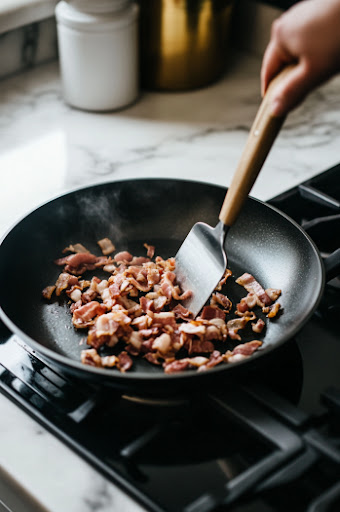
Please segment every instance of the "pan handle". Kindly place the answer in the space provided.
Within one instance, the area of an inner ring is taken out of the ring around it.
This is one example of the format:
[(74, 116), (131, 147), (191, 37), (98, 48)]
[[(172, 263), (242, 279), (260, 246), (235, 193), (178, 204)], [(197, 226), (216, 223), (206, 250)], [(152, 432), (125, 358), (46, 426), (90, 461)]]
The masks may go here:
[(336, 250), (326, 258), (323, 259), (326, 275), (326, 282), (327, 282), (338, 276), (340, 273), (340, 248)]
[(271, 98), (274, 90), (285, 78), (291, 71), (294, 66), (287, 66), (272, 80), (264, 97), (250, 131), (247, 141), (223, 204), (219, 218), (226, 226), (231, 226), (235, 221), (239, 214), (271, 148), (279, 132), (284, 121), (285, 117), (276, 117), (271, 114)]

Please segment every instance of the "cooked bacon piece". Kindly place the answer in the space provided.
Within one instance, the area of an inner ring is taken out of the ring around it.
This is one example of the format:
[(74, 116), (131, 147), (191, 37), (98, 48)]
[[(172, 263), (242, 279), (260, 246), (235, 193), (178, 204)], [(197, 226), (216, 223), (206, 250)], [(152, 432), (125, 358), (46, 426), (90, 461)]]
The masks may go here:
[(147, 250), (147, 255), (149, 258), (153, 258), (155, 251), (155, 247), (146, 243), (145, 242), (144, 246)]
[(171, 271), (166, 271), (163, 275), (161, 279), (160, 285), (162, 293), (165, 296), (170, 300), (172, 298), (178, 301), (187, 299), (193, 294), (189, 289), (185, 292), (181, 293), (179, 286), (175, 284), (176, 278), (176, 274)]
[(54, 291), (56, 288), (56, 286), (48, 286), (43, 289), (42, 294), (44, 298), (50, 300), (52, 296)]
[(176, 318), (180, 318), (184, 320), (188, 320), (192, 319), (193, 315), (190, 311), (181, 304), (177, 304), (172, 310), (172, 311), (175, 315)]
[(249, 342), (238, 345), (232, 351), (234, 355), (236, 354), (240, 354), (244, 355), (249, 356), (254, 352), (263, 344), (262, 341), (256, 340), (254, 340)]
[(259, 334), (262, 332), (265, 326), (265, 322), (261, 319), (259, 318), (256, 323), (251, 323), (253, 332), (255, 332)]
[(81, 351), (81, 362), (88, 365), (97, 367), (101, 367), (102, 365), (101, 358), (98, 353), (96, 349), (87, 349)]
[(64, 253), (68, 252), (77, 253), (84, 253), (89, 252), (82, 244), (78, 243), (74, 244), (75, 245), (70, 244), (68, 247), (64, 248), (62, 252)]
[(229, 313), (232, 307), (232, 303), (227, 296), (218, 292), (214, 292), (216, 293), (213, 293), (210, 301), (210, 305), (213, 306), (222, 306), (222, 307), (226, 313)]
[(93, 324), (94, 319), (96, 316), (104, 314), (106, 311), (106, 307), (103, 305), (96, 301), (92, 301), (84, 305), (74, 311), (72, 321), (73, 325), (77, 328), (84, 328), (88, 327)]
[(158, 312), (161, 311), (168, 302), (167, 298), (165, 296), (159, 295), (159, 296), (154, 299), (153, 298), (154, 310)]
[(210, 341), (196, 339), (192, 339), (186, 346), (188, 345), (188, 351), (189, 355), (190, 355), (194, 353), (212, 353), (214, 350), (214, 344)]
[(215, 289), (215, 291), (221, 291), (222, 287), (226, 282), (228, 278), (229, 277), (233, 274), (232, 273), (230, 269), (226, 269), (224, 275), (218, 284)]
[(73, 302), (77, 302), (82, 299), (82, 294), (81, 290), (79, 286), (72, 286), (72, 288), (71, 289), (66, 291), (67, 294)]
[(148, 315), (142, 315), (132, 320), (131, 324), (138, 327), (139, 330), (146, 329), (150, 326), (152, 322), (152, 318)]
[(174, 271), (176, 266), (175, 258), (169, 258), (166, 260), (159, 256), (158, 255), (155, 259), (156, 264), (157, 264), (165, 270), (168, 271)]
[(95, 268), (99, 268), (111, 263), (113, 259), (105, 257), (98, 257), (88, 252), (81, 252), (64, 257), (59, 259), (54, 262), (60, 266), (65, 265), (64, 271), (75, 275), (79, 275), (83, 274), (86, 270), (94, 270)]
[(189, 321), (191, 322), (181, 324), (179, 327), (179, 331), (190, 335), (195, 335), (199, 336), (204, 335), (206, 331), (206, 326), (201, 323), (197, 321)]
[(240, 303), (238, 303), (236, 307), (237, 307), (236, 314), (241, 316), (245, 313), (254, 308), (257, 304), (257, 297), (254, 293), (250, 292), (247, 296), (241, 299)]
[(158, 313), (154, 313), (153, 316), (153, 325), (157, 325), (162, 327), (164, 326), (169, 327), (176, 328), (177, 326), (174, 313), (172, 312), (162, 312)]
[(216, 318), (220, 318), (224, 320), (225, 318), (225, 312), (223, 311), (219, 308), (215, 306), (204, 306), (199, 318), (206, 320), (210, 320)]
[(123, 351), (118, 355), (118, 367), (121, 372), (124, 372), (128, 370), (132, 367), (133, 362), (131, 358), (128, 354), (127, 352)]
[(150, 258), (142, 256), (136, 256), (131, 260), (130, 264), (135, 265), (143, 265), (144, 263), (148, 263), (150, 262)]
[(67, 273), (64, 272), (59, 275), (57, 280), (56, 283), (56, 288), (55, 292), (57, 296), (60, 296), (62, 291), (79, 284), (78, 279), (78, 278)]
[(236, 283), (242, 286), (250, 293), (254, 293), (256, 296), (258, 305), (262, 307), (264, 306), (268, 306), (272, 304), (272, 300), (262, 287), (255, 279), (250, 273), (245, 273), (237, 279), (236, 278)]
[(118, 361), (118, 360), (117, 356), (113, 355), (110, 355), (106, 356), (101, 356), (101, 365), (104, 367), (113, 367), (117, 365)]
[(128, 263), (132, 261), (133, 257), (128, 251), (121, 251), (114, 256), (114, 260), (118, 263)]
[(94, 264), (97, 258), (96, 256), (88, 252), (79, 252), (81, 253), (77, 253), (61, 258), (57, 259), (55, 262), (56, 264), (61, 266), (63, 265), (67, 265), (73, 268), (76, 268), (84, 264)]
[(210, 356), (208, 361), (197, 370), (200, 371), (206, 371), (206, 370), (215, 366), (216, 366), (224, 361), (222, 354), (217, 350), (214, 350)]
[(219, 351), (215, 350), (211, 355), (208, 362), (207, 362), (206, 366), (209, 368), (213, 367), (221, 363), (223, 360), (222, 354)]
[(247, 315), (240, 318), (233, 319), (227, 322), (228, 334), (231, 339), (241, 340), (241, 338), (238, 332), (240, 329), (244, 329), (246, 325), (249, 321), (254, 319), (254, 316)]
[(98, 348), (105, 344), (111, 347), (115, 345), (119, 340), (118, 331), (125, 333), (127, 332), (127, 328), (131, 322), (131, 320), (122, 310), (112, 310), (111, 312), (98, 316), (93, 325), (89, 330), (88, 334), (87, 343), (95, 348)]
[(224, 361), (228, 363), (233, 363), (238, 362), (250, 357), (262, 344), (262, 342), (257, 340), (253, 340), (253, 341), (238, 345), (231, 351), (227, 351), (223, 356)]
[(103, 269), (104, 271), (110, 273), (112, 273), (118, 268), (112, 263), (108, 264), (107, 264), (103, 266)]
[(94, 262), (95, 268), (102, 268), (105, 266), (112, 265), (113, 263), (113, 261), (111, 257), (105, 256), (99, 256), (98, 258), (97, 256), (95, 263)]
[(188, 358), (183, 359), (179, 360), (175, 360), (172, 362), (163, 364), (164, 370), (167, 374), (178, 372), (188, 369), (190, 365)]
[(154, 302), (150, 299), (148, 299), (144, 296), (143, 295), (140, 299), (140, 303), (142, 310), (146, 313), (149, 311), (154, 311)]
[(165, 362), (163, 365), (165, 373), (172, 373), (179, 372), (185, 370), (189, 368), (197, 367), (198, 368), (203, 365), (207, 363), (208, 359), (205, 357), (199, 356), (191, 358), (186, 358), (169, 362), (169, 363)]
[(157, 350), (161, 353), (164, 354), (168, 353), (169, 350), (171, 346), (171, 336), (167, 333), (162, 333), (161, 335), (156, 338), (155, 339), (152, 344), (152, 348), (153, 350)]
[(84, 304), (92, 301), (96, 299), (98, 295), (98, 292), (92, 289), (87, 290), (87, 291), (82, 293), (82, 301)]
[(143, 357), (148, 360), (151, 364), (157, 365), (161, 365), (162, 363), (160, 359), (160, 355), (158, 353), (148, 352)]
[(97, 242), (103, 254), (106, 256), (110, 254), (115, 251), (115, 247), (112, 242), (109, 238), (103, 238)]
[(75, 310), (80, 308), (83, 305), (82, 300), (80, 300), (71, 304), (70, 309), (71, 314), (73, 314)]
[(279, 312), (281, 308), (281, 306), (279, 303), (275, 303), (274, 305), (267, 307), (262, 308), (263, 313), (267, 313), (267, 317), (270, 318), (274, 318)]
[(273, 302), (275, 302), (281, 294), (281, 290), (279, 289), (274, 289), (270, 288), (265, 290), (267, 294)]
[(81, 350), (81, 362), (88, 365), (98, 367), (112, 367), (116, 366), (118, 362), (118, 358), (114, 355), (106, 356), (101, 357), (98, 353), (96, 349), (92, 348), (92, 349)]

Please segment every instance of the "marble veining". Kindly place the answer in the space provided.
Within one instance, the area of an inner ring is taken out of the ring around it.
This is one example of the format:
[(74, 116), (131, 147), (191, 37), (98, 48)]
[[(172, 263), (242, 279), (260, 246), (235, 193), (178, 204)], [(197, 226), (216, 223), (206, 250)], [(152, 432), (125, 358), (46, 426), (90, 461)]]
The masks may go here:
[[(125, 110), (101, 114), (78, 111), (67, 106), (63, 99), (57, 62), (45, 64), (0, 82), (0, 233), (4, 231), (31, 209), (55, 196), (80, 186), (112, 180), (151, 177), (187, 178), (228, 186), (230, 182), (260, 102), (259, 72), (261, 63), (259, 58), (241, 53), (236, 55), (223, 79), (210, 87), (189, 93), (173, 94), (142, 92), (137, 102)], [(91, 468), (88, 464), (0, 394), (0, 464), (52, 512), (84, 512), (99, 511), (140, 512), (142, 508)], [(256, 197), (265, 200), (338, 163), (340, 156), (340, 76), (312, 94), (301, 107), (288, 117), (251, 193)]]

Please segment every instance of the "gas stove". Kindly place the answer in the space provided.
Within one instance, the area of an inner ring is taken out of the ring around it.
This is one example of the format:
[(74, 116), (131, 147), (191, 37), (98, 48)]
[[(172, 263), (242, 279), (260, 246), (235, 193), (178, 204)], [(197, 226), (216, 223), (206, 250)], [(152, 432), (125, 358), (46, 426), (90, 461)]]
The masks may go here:
[[(340, 311), (340, 278), (336, 275), (331, 277), (317, 311), (296, 337), (277, 350), (263, 368), (250, 371), (241, 381), (230, 379), (221, 382), (212, 390), (202, 390), (187, 396), (164, 400), (127, 395), (67, 375), (40, 356), (0, 324), (0, 391), (79, 454), (108, 479), (121, 487), (148, 510), (156, 512), (260, 512), (283, 511), (334, 512), (340, 510), (340, 332), (338, 322)], [(340, 169), (339, 165), (272, 199), (268, 202), (288, 214), (308, 232), (325, 258), (340, 247)]]

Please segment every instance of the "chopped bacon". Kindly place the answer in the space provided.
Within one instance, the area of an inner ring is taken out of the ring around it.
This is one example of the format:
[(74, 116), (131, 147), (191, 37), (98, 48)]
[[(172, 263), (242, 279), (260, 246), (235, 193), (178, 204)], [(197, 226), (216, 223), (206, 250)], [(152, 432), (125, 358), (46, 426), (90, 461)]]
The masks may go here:
[(131, 368), (133, 363), (131, 358), (128, 354), (127, 352), (123, 351), (118, 355), (118, 367), (121, 372), (124, 372), (130, 369)]
[(215, 291), (221, 291), (221, 290), (223, 286), (226, 282), (227, 280), (232, 274), (231, 270), (227, 268), (225, 272), (223, 277), (222, 278), (219, 282), (215, 289)]
[(217, 350), (214, 350), (211, 354), (208, 361), (203, 365), (199, 368), (199, 371), (204, 371), (208, 369), (218, 365), (224, 361), (222, 354)]
[(250, 292), (247, 296), (242, 298), (240, 302), (240, 303), (237, 304), (237, 314), (240, 315), (245, 313), (254, 308), (257, 304), (257, 297), (254, 293)]
[(97, 367), (112, 367), (116, 365), (119, 359), (114, 355), (108, 356), (103, 356), (103, 357), (99, 355), (96, 349), (92, 348), (92, 349), (81, 350), (81, 363)]
[(65, 272), (64, 272), (59, 275), (59, 276), (55, 284), (56, 288), (55, 292), (57, 296), (60, 296), (62, 291), (67, 289), (72, 286), (77, 285), (79, 284), (78, 279), (78, 278), (69, 274)]
[[(205, 371), (220, 364), (233, 363), (249, 357), (261, 346), (262, 342), (256, 340), (238, 345), (232, 350), (222, 350), (221, 346), (228, 339), (241, 341), (241, 332), (250, 321), (253, 332), (261, 333), (265, 327), (265, 321), (256, 317), (255, 308), (260, 306), (270, 319), (280, 311), (280, 304), (273, 302), (281, 295), (281, 290), (271, 289), (264, 290), (252, 275), (245, 273), (235, 281), (249, 292), (236, 306), (236, 310), (231, 317), (232, 302), (220, 290), (232, 273), (228, 268), (210, 299), (210, 304), (205, 306), (195, 320), (192, 313), (180, 303), (191, 295), (190, 291), (183, 292), (176, 280), (175, 258), (164, 259), (159, 256), (154, 257), (155, 247), (144, 243), (148, 256), (134, 256), (127, 251), (118, 252), (112, 259), (109, 255), (115, 250), (111, 240), (104, 238), (97, 242), (104, 256), (96, 256), (79, 244), (71, 245), (63, 250), (73, 253), (56, 260), (56, 264), (64, 267), (54, 286), (48, 286), (42, 291), (44, 298), (50, 299), (55, 291), (57, 298), (63, 293), (68, 298), (74, 327), (78, 329), (88, 328), (86, 342), (90, 348), (81, 352), (81, 361), (86, 364), (102, 368), (107, 367), (123, 372), (130, 370), (133, 363), (131, 356), (142, 357), (154, 365), (162, 365), (165, 373), (172, 373), (193, 369)], [(90, 280), (79, 278), (86, 271), (107, 270), (111, 275), (105, 280), (94, 275)], [(114, 354), (102, 355), (104, 347), (113, 348)]]
[(171, 346), (171, 336), (167, 333), (163, 333), (155, 339), (152, 344), (152, 349), (157, 350), (162, 354), (166, 354)]
[(250, 293), (254, 293), (256, 296), (258, 305), (262, 307), (264, 306), (268, 306), (272, 304), (272, 300), (259, 283), (255, 279), (250, 273), (245, 273), (237, 279), (236, 278), (236, 282), (242, 286)]
[(114, 260), (118, 263), (128, 263), (132, 261), (133, 257), (128, 251), (123, 251), (118, 253), (114, 256)]
[(254, 317), (248, 315), (240, 318), (232, 319), (227, 322), (228, 334), (231, 339), (241, 340), (241, 338), (238, 332), (240, 329), (244, 329), (246, 325), (250, 320), (254, 319)]
[(216, 292), (214, 293), (213, 293), (210, 301), (210, 305), (213, 306), (222, 306), (222, 307), (226, 313), (229, 313), (232, 307), (232, 303), (227, 296), (222, 294), (223, 293)]
[(180, 318), (183, 320), (188, 320), (192, 319), (193, 316), (191, 312), (186, 308), (181, 305), (183, 304), (177, 304), (172, 310), (172, 311), (175, 315), (176, 318)]
[(104, 314), (106, 311), (106, 307), (96, 301), (92, 301), (84, 305), (74, 311), (72, 321), (73, 325), (77, 328), (85, 328), (93, 324), (94, 319), (96, 316)]
[(149, 352), (145, 354), (144, 357), (146, 359), (152, 364), (156, 365), (160, 365), (162, 364), (160, 358), (159, 354), (157, 353)]
[(74, 244), (75, 245), (70, 244), (68, 247), (64, 248), (62, 252), (64, 253), (68, 252), (77, 253), (84, 253), (89, 252), (82, 244), (78, 243)]
[(265, 290), (267, 294), (274, 303), (277, 300), (281, 294), (281, 290), (279, 289), (274, 289), (270, 288)]
[(80, 308), (83, 305), (82, 300), (80, 300), (71, 304), (70, 309), (71, 314), (73, 314), (75, 310)]
[(212, 353), (214, 350), (214, 344), (210, 341), (201, 340), (197, 339), (193, 339), (187, 344), (189, 345), (188, 352), (189, 354), (196, 353)]
[(69, 272), (69, 273), (78, 275), (83, 273), (87, 270), (92, 270), (95, 268), (94, 264), (97, 260), (96, 256), (88, 252), (83, 252), (81, 253), (76, 253), (57, 260), (54, 262), (58, 265), (61, 266), (65, 265), (64, 272)]
[(88, 365), (97, 367), (101, 367), (101, 358), (96, 349), (88, 349), (86, 350), (82, 350), (81, 353), (81, 362)]
[(48, 286), (44, 288), (42, 292), (42, 296), (46, 299), (50, 300), (56, 288), (56, 286)]
[(256, 323), (252, 323), (252, 328), (253, 332), (259, 333), (258, 334), (262, 332), (265, 326), (265, 322), (260, 318), (259, 318)]
[(205, 306), (202, 311), (199, 317), (205, 320), (210, 320), (216, 318), (220, 318), (224, 320), (225, 318), (225, 312), (215, 306)]
[(178, 360), (175, 360), (169, 363), (164, 363), (164, 369), (165, 373), (172, 373), (179, 372), (191, 367), (196, 367), (198, 368), (205, 364), (208, 360), (207, 358), (200, 356), (195, 356), (197, 357), (190, 358), (186, 358)]
[(147, 250), (147, 255), (149, 258), (153, 258), (155, 251), (155, 247), (146, 243), (145, 242), (144, 246)]
[(238, 345), (232, 351), (234, 355), (236, 354), (240, 354), (248, 356), (250, 355), (258, 349), (262, 344), (262, 342), (257, 340), (254, 340), (249, 342)]
[(115, 251), (115, 247), (112, 242), (109, 238), (103, 238), (97, 242), (103, 254), (106, 256), (110, 254)]
[(267, 313), (267, 317), (269, 318), (273, 318), (276, 317), (279, 312), (281, 308), (281, 306), (279, 303), (275, 303), (275, 304), (268, 307), (261, 308), (264, 313)]

